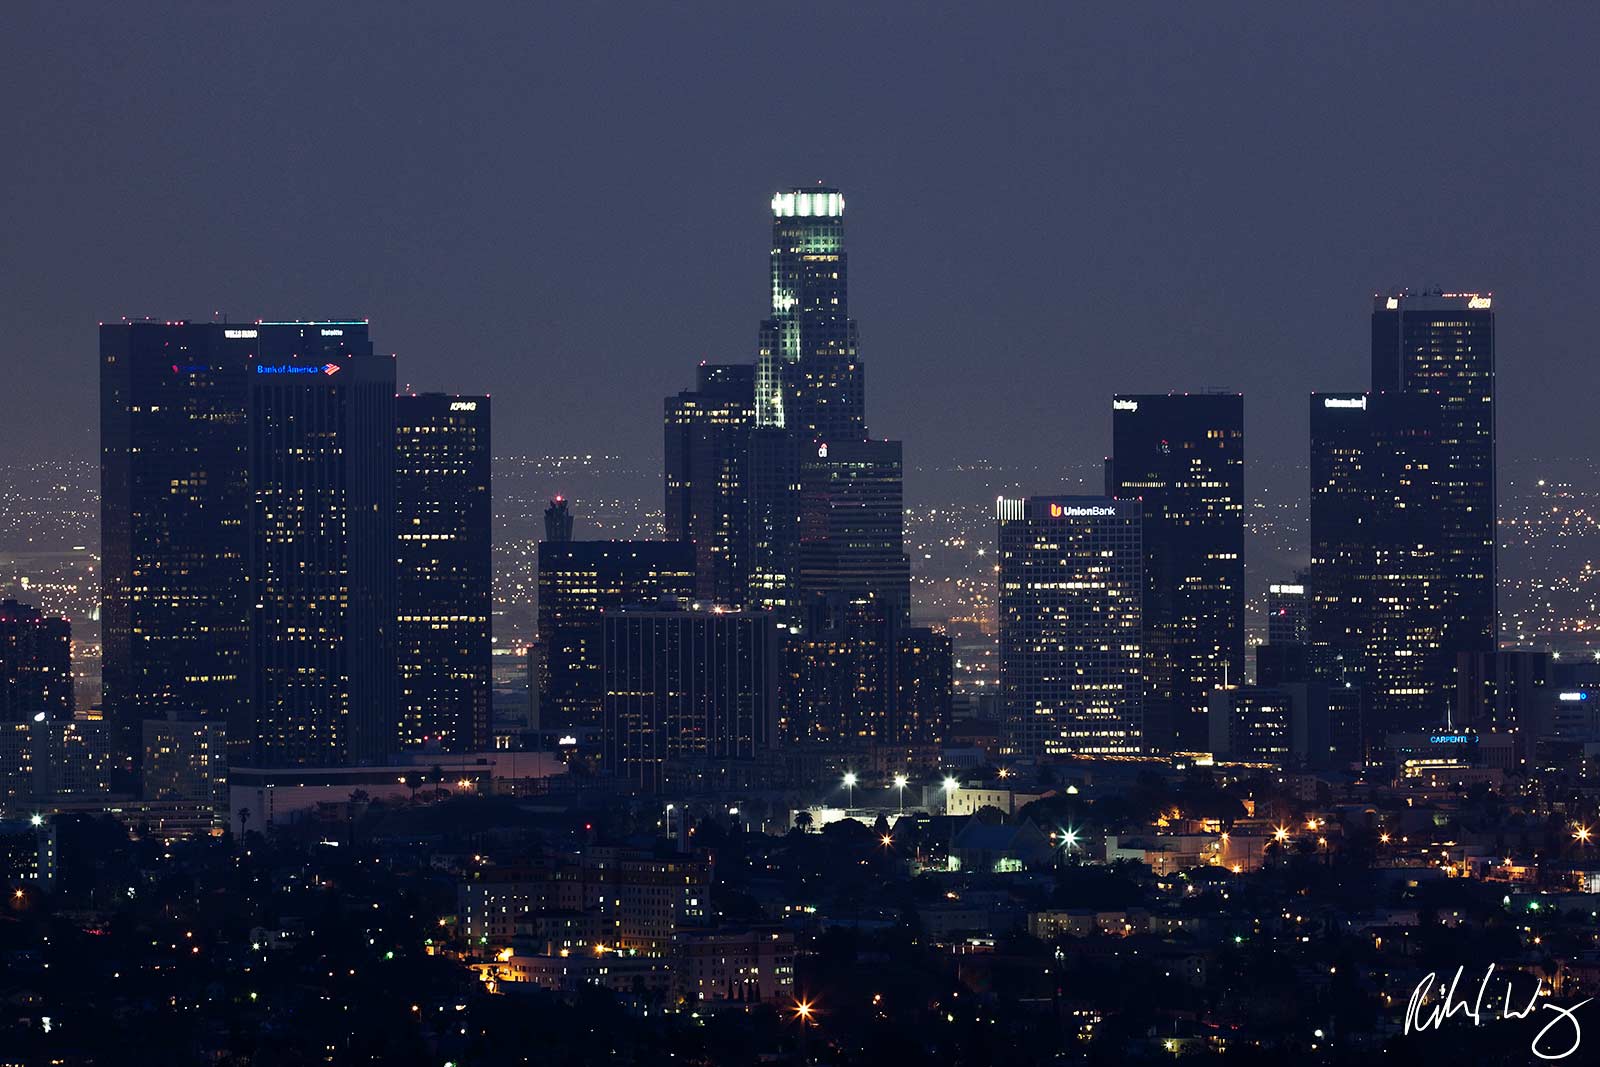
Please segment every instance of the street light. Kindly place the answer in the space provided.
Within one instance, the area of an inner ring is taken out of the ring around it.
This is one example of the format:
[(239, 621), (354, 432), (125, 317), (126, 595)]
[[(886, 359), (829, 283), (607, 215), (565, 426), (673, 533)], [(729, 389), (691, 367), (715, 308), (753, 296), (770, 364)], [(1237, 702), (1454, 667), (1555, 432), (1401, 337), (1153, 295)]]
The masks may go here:
[(945, 795), (946, 812), (948, 813), (951, 802), (951, 795), (960, 785), (959, 781), (953, 776), (947, 776), (942, 780), (942, 785)]
[(847, 811), (853, 807), (853, 789), (857, 782), (857, 775), (852, 771), (844, 774), (843, 781), (848, 790), (848, 796)]
[(807, 1030), (814, 1022), (815, 1009), (811, 1002), (797, 997), (791, 1011), (801, 1030), (800, 1040), (801, 1064), (809, 1063), (809, 1056), (807, 1046)]
[(893, 782), (898, 791), (899, 797), (899, 812), (903, 815), (903, 795), (904, 789), (908, 782), (908, 777), (904, 774), (898, 774), (894, 776)]

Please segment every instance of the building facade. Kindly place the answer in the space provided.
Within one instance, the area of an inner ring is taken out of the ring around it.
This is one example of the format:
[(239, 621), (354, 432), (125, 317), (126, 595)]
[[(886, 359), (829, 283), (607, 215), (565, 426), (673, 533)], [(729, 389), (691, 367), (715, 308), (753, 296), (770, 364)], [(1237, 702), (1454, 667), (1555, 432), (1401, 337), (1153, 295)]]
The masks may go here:
[(1244, 406), (1241, 394), (1117, 395), (1113, 401), (1113, 448), (1106, 495), (1142, 502), (1144, 529), (1143, 661), (1147, 688), (1144, 720), (1146, 744), (1155, 751), (1198, 750), (1205, 746), (1209, 695), (1216, 687), (1238, 683), (1244, 679)]
[(193, 711), (224, 721), (245, 723), (249, 696), (246, 675), (250, 613), (248, 574), (250, 500), (247, 398), (252, 362), (274, 332), (260, 325), (144, 321), (100, 326), (101, 572), (104, 714), (115, 727), (118, 748), (130, 753), (138, 751), (142, 719), (170, 711)]
[(248, 361), (248, 453), (251, 493), (248, 570), (251, 595), (248, 722), (227, 732), (234, 762), (261, 767), (326, 766), (381, 763), (397, 746), (395, 515), (395, 364), (392, 356), (375, 354), (364, 321), (260, 323), (259, 348)]
[(603, 646), (605, 616), (628, 607), (654, 606), (664, 598), (693, 600), (696, 582), (694, 545), (682, 541), (543, 541), (538, 548), (538, 641), (543, 651), (539, 709), (545, 726), (600, 725), (605, 694)]
[(750, 510), (749, 489), (750, 435), (754, 419), (755, 367), (748, 365), (716, 365), (703, 363), (697, 368), (697, 386), (665, 401), (665, 520), (667, 539), (692, 542), (696, 549), (697, 597), (728, 606), (744, 606), (748, 579), (750, 540)]
[(1122, 754), (1140, 752), (1143, 742), (1142, 604), (1144, 587), (1143, 516), (1140, 501), (1071, 496), (998, 500), (1000, 675), (1006, 753), (1024, 758), (1061, 754)]
[(401, 396), (396, 401), (397, 598), (396, 659), (399, 676), (399, 745), (410, 748), (435, 748), (451, 752), (485, 751), (491, 747), (492, 501), (491, 497), (490, 398), (429, 394)]
[(1496, 532), (1495, 313), (1491, 293), (1399, 292), (1375, 296), (1372, 317), (1372, 390), (1430, 397), (1436, 405), (1432, 430), (1438, 447), (1438, 486), (1440, 589), (1443, 606), (1443, 646), (1448, 654), (1494, 651), (1498, 642)]
[(0, 604), (0, 722), (30, 721), (42, 713), (47, 719), (71, 719), (75, 708), (71, 655), (71, 627), (66, 619), (44, 615), (36, 607), (4, 599)]
[(763, 613), (738, 613), (703, 608), (699, 610), (645, 611), (626, 610), (605, 616), (603, 638), (604, 708), (603, 767), (645, 791), (660, 789), (664, 763), (686, 759), (725, 761), (753, 760), (770, 749), (776, 740), (777, 642), (771, 618)]

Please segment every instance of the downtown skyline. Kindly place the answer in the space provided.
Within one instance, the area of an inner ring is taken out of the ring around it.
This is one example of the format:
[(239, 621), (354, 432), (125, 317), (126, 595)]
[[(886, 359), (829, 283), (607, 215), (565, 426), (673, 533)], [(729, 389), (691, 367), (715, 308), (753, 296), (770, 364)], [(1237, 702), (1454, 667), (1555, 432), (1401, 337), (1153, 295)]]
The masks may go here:
[[(0, 53), (12, 223), (0, 241), (0, 367), (0, 1051), (7, 1063), (488, 1067), (503, 1064), (1012, 1065), (1520, 1063), (1590, 1039), (1600, 998), (1600, 500), (1587, 294), (1599, 272), (1597, 8), (1559, 19), (1471, 0), (1448, 9), (1030, 5), (591, 7), (512, 3), (150, 8), (21, 2)], [(1460, 994), (1467, 980), (1506, 992), (1491, 1020)]]

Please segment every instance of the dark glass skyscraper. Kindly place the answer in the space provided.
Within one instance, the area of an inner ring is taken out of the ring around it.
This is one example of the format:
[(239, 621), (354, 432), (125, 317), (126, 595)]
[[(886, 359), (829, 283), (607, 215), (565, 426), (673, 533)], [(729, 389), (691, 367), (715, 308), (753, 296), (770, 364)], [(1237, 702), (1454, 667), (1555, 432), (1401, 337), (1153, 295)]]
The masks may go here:
[(538, 550), (538, 641), (543, 650), (540, 714), (544, 724), (561, 727), (600, 724), (605, 689), (602, 646), (605, 616), (629, 607), (655, 606), (665, 597), (693, 600), (695, 589), (694, 546), (682, 541), (541, 541)]
[(193, 713), (243, 726), (248, 696), (245, 680), (250, 597), (247, 566), (250, 498), (246, 409), (251, 360), (263, 345), (263, 326), (147, 321), (100, 327), (103, 706), (121, 752), (139, 752), (142, 719), (172, 712)]
[(696, 388), (666, 399), (665, 405), (665, 524), (668, 539), (692, 542), (695, 546), (698, 598), (741, 607), (746, 601), (750, 545), (749, 460), (754, 411), (755, 367), (748, 365), (699, 365)]
[(770, 286), (772, 315), (761, 325), (756, 380), (756, 424), (785, 428), (809, 442), (860, 440), (867, 436), (864, 409), (864, 371), (856, 352), (856, 326), (848, 313), (847, 260), (843, 245), (844, 198), (837, 189), (815, 188), (777, 193), (772, 199), (773, 227)]
[(1000, 679), (1004, 721), (1004, 752), (1026, 758), (1065, 754), (1129, 754), (1141, 751), (1145, 688), (1141, 668), (1141, 621), (1144, 584), (1143, 521), (1140, 501), (1088, 497), (1037, 497), (998, 500)]
[(1453, 689), (1453, 655), (1445, 646), (1446, 597), (1443, 528), (1448, 512), (1440, 503), (1440, 406), (1434, 395), (1390, 393), (1313, 393), (1311, 400), (1310, 520), (1312, 601), (1308, 627), (1311, 644), (1340, 651), (1352, 680), (1365, 686), (1364, 740), (1369, 748), (1389, 732), (1423, 729), (1444, 723)]
[(253, 495), (249, 549), (251, 612), (249, 729), (230, 730), (229, 745), (237, 763), (259, 766), (327, 766), (382, 762), (397, 746), (395, 519), (395, 368), (392, 356), (374, 354), (365, 322), (260, 323), (257, 349), (248, 363), (249, 472)]
[(897, 441), (841, 441), (803, 447), (799, 461), (798, 572), (802, 607), (820, 598), (843, 602), (869, 597), (882, 604), (885, 615), (903, 626), (908, 618), (910, 606), (909, 564), (903, 541), (903, 465), (901, 444)]
[(396, 657), (399, 674), (399, 742), (402, 747), (437, 747), (448, 752), (486, 751), (490, 746), (492, 550), (490, 398), (427, 394), (397, 397), (396, 470), (398, 615)]
[(1310, 398), (1309, 520), (1310, 544), (1308, 635), (1310, 643), (1342, 650), (1353, 670), (1360, 667), (1365, 639), (1367, 582), (1370, 575), (1373, 521), (1369, 464), (1372, 437), (1366, 392), (1350, 393), (1313, 393)]
[(1243, 396), (1236, 394), (1205, 394), (1117, 395), (1113, 402), (1113, 449), (1107, 493), (1120, 500), (1138, 499), (1143, 502), (1144, 542), (1143, 662), (1147, 684), (1144, 724), (1146, 743), (1155, 751), (1194, 751), (1205, 747), (1210, 691), (1244, 680), (1244, 562)]
[(605, 615), (603, 632), (604, 716), (604, 766), (644, 789), (658, 789), (667, 762), (691, 758), (720, 762), (752, 759), (771, 748), (776, 734), (776, 638), (769, 614), (696, 610), (628, 610)]
[(36, 607), (4, 599), (0, 604), (0, 723), (29, 722), (42, 713), (48, 721), (72, 719), (75, 705), (71, 664), (71, 630), (67, 619), (43, 615)]
[(1498, 646), (1496, 543), (1495, 320), (1489, 293), (1399, 293), (1375, 297), (1372, 318), (1372, 390), (1432, 396), (1438, 403), (1437, 428), (1441, 571), (1440, 595), (1444, 601), (1444, 645), (1449, 654), (1492, 651)]

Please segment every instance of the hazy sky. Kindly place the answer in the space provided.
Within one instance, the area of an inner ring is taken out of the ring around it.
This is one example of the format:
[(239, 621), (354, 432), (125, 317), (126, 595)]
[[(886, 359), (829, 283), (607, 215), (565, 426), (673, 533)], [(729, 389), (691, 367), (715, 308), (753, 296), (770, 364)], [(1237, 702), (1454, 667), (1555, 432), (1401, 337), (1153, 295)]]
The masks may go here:
[(1593, 309), (1599, 288), (1600, 6), (1475, 4), (641, 4), (440, 3), (64, 4), (9, 0), (0, 29), (1, 336), (0, 455), (93, 455), (97, 403), (96, 322), (121, 317), (370, 317), (376, 345), (399, 354), (401, 379), (417, 388), (494, 393), (498, 452), (631, 452), (658, 463), (662, 396), (690, 384), (696, 360), (751, 360), (764, 308), (770, 193), (819, 178), (846, 191), (853, 313), (859, 321), (872, 432), (905, 439), (912, 464), (972, 459), (1083, 463), (1107, 451), (1111, 392), (1223, 387), (1245, 391), (1249, 458), (1303, 459), (1306, 391), (1366, 385), (1370, 293), (1393, 285), (1493, 290), (1498, 310), (1502, 457), (1586, 455), (1596, 443)]

